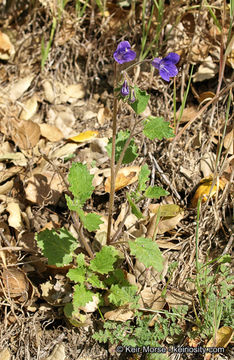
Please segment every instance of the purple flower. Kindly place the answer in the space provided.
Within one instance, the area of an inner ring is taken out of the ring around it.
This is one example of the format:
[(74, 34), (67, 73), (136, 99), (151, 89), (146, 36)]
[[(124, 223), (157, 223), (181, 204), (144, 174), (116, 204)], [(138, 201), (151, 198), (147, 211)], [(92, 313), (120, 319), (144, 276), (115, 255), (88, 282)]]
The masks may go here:
[(117, 47), (117, 50), (115, 51), (113, 56), (114, 56), (115, 61), (119, 63), (120, 64), (122, 64), (126, 62), (129, 62), (135, 59), (136, 55), (136, 54), (132, 49), (131, 51), (131, 47), (128, 41), (121, 41)]
[(127, 81), (125, 80), (122, 86), (121, 91), (122, 96), (128, 96), (129, 94), (129, 89)]
[(178, 70), (176, 66), (174, 65), (177, 64), (179, 62), (180, 58), (180, 56), (176, 53), (172, 53), (169, 53), (164, 59), (156, 58), (152, 61), (152, 65), (157, 69), (159, 70), (159, 73), (163, 80), (167, 81), (168, 82), (170, 81), (170, 77), (173, 77), (177, 75), (178, 74)]
[(135, 94), (134, 90), (132, 90), (129, 100), (129, 102), (134, 103), (136, 100)]

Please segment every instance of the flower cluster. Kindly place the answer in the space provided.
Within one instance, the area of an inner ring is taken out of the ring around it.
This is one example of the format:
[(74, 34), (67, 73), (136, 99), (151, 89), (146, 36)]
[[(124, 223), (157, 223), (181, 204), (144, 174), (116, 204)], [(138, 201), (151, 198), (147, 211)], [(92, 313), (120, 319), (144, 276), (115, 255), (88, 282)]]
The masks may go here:
[[(180, 56), (176, 53), (170, 52), (166, 57), (162, 59), (158, 58), (153, 59), (152, 64), (155, 68), (159, 70), (159, 74), (165, 81), (169, 82), (171, 77), (175, 77), (178, 73), (178, 70), (176, 66), (180, 59)], [(130, 45), (128, 41), (121, 41), (118, 46), (116, 50), (113, 55), (116, 62), (120, 64), (127, 62), (133, 61), (136, 57), (136, 53), (132, 50)], [(126, 82), (122, 85), (121, 94), (124, 96), (128, 96), (129, 89)]]

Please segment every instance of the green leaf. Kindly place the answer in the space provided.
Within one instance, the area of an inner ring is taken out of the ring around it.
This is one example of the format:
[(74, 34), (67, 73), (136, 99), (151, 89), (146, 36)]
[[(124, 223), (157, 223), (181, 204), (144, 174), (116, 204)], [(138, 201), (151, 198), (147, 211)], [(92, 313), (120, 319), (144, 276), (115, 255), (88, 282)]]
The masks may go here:
[(112, 246), (103, 246), (100, 252), (97, 253), (95, 258), (90, 261), (90, 266), (89, 268), (94, 271), (102, 274), (106, 274), (114, 270), (113, 265), (115, 263), (118, 253), (116, 249)]
[(103, 222), (100, 215), (93, 213), (89, 213), (85, 215), (84, 211), (82, 209), (78, 199), (76, 198), (72, 200), (68, 195), (65, 195), (68, 207), (71, 211), (76, 211), (83, 225), (87, 230), (91, 232), (96, 230), (99, 229), (99, 225), (103, 223)]
[(147, 198), (153, 198), (157, 199), (161, 197), (161, 196), (165, 196), (169, 194), (169, 192), (168, 192), (162, 188), (157, 186), (152, 186), (154, 187), (149, 186), (151, 187), (148, 187), (144, 194)]
[(133, 214), (139, 219), (145, 218), (144, 217), (139, 208), (138, 207), (131, 198), (130, 194), (128, 193), (126, 193), (127, 199), (131, 208)]
[[(116, 163), (119, 160), (120, 156), (125, 144), (128, 139), (130, 134), (129, 131), (120, 131), (117, 133), (116, 144), (116, 148), (115, 159)], [(122, 163), (125, 164), (131, 163), (139, 155), (137, 154), (138, 148), (135, 144), (134, 140), (132, 138), (130, 142), (130, 143), (125, 153)], [(112, 138), (111, 138), (108, 143), (106, 147), (107, 152), (109, 156), (110, 157), (111, 157), (112, 149)]]
[(146, 164), (142, 166), (138, 177), (139, 184), (138, 185), (138, 190), (141, 191), (145, 191), (146, 187), (146, 183), (149, 179), (150, 170), (149, 169), (147, 164)]
[(86, 269), (82, 267), (81, 268), (71, 269), (68, 271), (67, 275), (70, 279), (70, 280), (80, 284), (84, 283), (85, 279), (86, 271)]
[(173, 131), (170, 127), (170, 125), (168, 122), (164, 121), (163, 117), (157, 117), (149, 116), (144, 122), (144, 128), (143, 132), (145, 136), (149, 138), (150, 140), (154, 140), (156, 138), (160, 140), (164, 138), (169, 138), (174, 137), (174, 135)]
[(137, 286), (133, 285), (124, 286), (120, 287), (119, 285), (112, 285), (110, 289), (110, 294), (108, 297), (111, 303), (112, 303), (117, 306), (121, 306), (130, 303), (132, 303), (135, 299), (133, 301), (134, 296), (135, 296), (138, 289)]
[(122, 269), (115, 269), (114, 271), (110, 273), (108, 277), (105, 280), (105, 284), (108, 286), (112, 286), (110, 285), (117, 284), (123, 286), (129, 286), (129, 282), (126, 279), (124, 273)]
[(59, 267), (66, 265), (72, 262), (74, 251), (78, 246), (78, 241), (72, 236), (70, 232), (64, 228), (62, 228), (58, 230), (49, 230), (47, 229), (36, 234), (36, 240), (38, 245), (42, 251), (43, 255), (48, 258), (48, 265), (55, 265)]
[(91, 232), (96, 230), (99, 229), (99, 225), (103, 223), (102, 219), (101, 221), (101, 216), (97, 214), (93, 213), (88, 213), (86, 216), (81, 208), (80, 210), (79, 208), (78, 214), (83, 225), (87, 230)]
[(81, 163), (73, 163), (71, 168), (70, 169), (69, 173), (68, 178), (70, 185), (69, 190), (71, 191), (75, 198), (79, 199), (80, 204), (82, 205), (84, 204), (86, 200), (90, 198), (94, 189), (92, 185), (92, 181), (94, 176), (90, 174), (86, 166)]
[(144, 264), (147, 268), (151, 266), (157, 270), (160, 273), (163, 269), (163, 258), (157, 244), (151, 239), (147, 238), (139, 237), (141, 238), (138, 238), (134, 241), (129, 241), (129, 245), (131, 254), (136, 256), (137, 259)]
[(105, 289), (105, 286), (103, 282), (99, 279), (97, 275), (93, 274), (91, 274), (91, 276), (87, 278), (87, 282), (89, 282), (92, 286), (96, 288)]
[(75, 285), (74, 288), (73, 300), (73, 304), (75, 311), (79, 308), (79, 307), (84, 306), (89, 302), (93, 300), (93, 294), (91, 291), (87, 290), (83, 283), (80, 285)]
[(141, 114), (146, 108), (150, 97), (151, 96), (147, 94), (146, 91), (141, 91), (138, 87), (134, 86), (134, 89), (136, 100), (134, 103), (129, 102), (129, 104), (136, 113), (137, 114)]

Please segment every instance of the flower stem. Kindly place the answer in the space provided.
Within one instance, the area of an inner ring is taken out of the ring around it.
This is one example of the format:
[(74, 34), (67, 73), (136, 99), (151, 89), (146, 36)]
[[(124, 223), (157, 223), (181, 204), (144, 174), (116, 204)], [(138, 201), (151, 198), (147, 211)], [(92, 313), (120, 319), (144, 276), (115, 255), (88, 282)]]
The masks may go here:
[[(117, 113), (118, 99), (114, 91), (114, 96), (113, 117), (112, 138), (112, 142), (111, 163), (111, 186), (110, 190), (109, 207), (108, 218), (107, 239), (107, 245), (110, 243), (111, 239), (111, 229), (112, 223), (113, 207), (114, 203), (115, 185), (115, 179), (116, 181), (115, 172), (115, 151), (116, 143), (117, 123)], [(115, 89), (117, 81), (117, 66), (115, 62), (114, 71), (114, 89)]]

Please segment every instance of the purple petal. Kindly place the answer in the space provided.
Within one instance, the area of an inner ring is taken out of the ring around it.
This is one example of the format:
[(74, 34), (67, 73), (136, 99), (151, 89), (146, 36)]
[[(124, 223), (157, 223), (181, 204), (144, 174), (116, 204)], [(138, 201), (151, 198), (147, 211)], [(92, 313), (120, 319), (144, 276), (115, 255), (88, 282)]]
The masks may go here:
[(131, 47), (130, 43), (127, 41), (123, 41), (119, 43), (117, 47), (117, 51), (125, 51), (125, 49), (130, 49)]
[(122, 96), (128, 96), (129, 94), (129, 89), (127, 81), (125, 80), (121, 89), (121, 92)]
[(159, 58), (155, 58), (152, 62), (151, 65), (152, 63), (152, 67), (153, 66), (157, 69), (159, 69), (160, 65), (160, 62), (163, 61)]
[(175, 64), (179, 62), (180, 58), (180, 56), (176, 53), (170, 52), (172, 53), (170, 53), (162, 60), (164, 61), (171, 62), (169, 63)]
[(168, 82), (170, 81), (170, 77), (173, 77), (177, 75), (178, 73), (178, 71), (175, 65), (169, 62), (167, 64), (164, 60), (163, 64), (160, 65), (159, 73), (162, 78), (166, 81)]
[(119, 44), (116, 51), (115, 51), (113, 56), (114, 56), (115, 61), (119, 63), (120, 64), (134, 60), (136, 56), (136, 54), (132, 49), (131, 51), (131, 47), (128, 41), (124, 41)]

